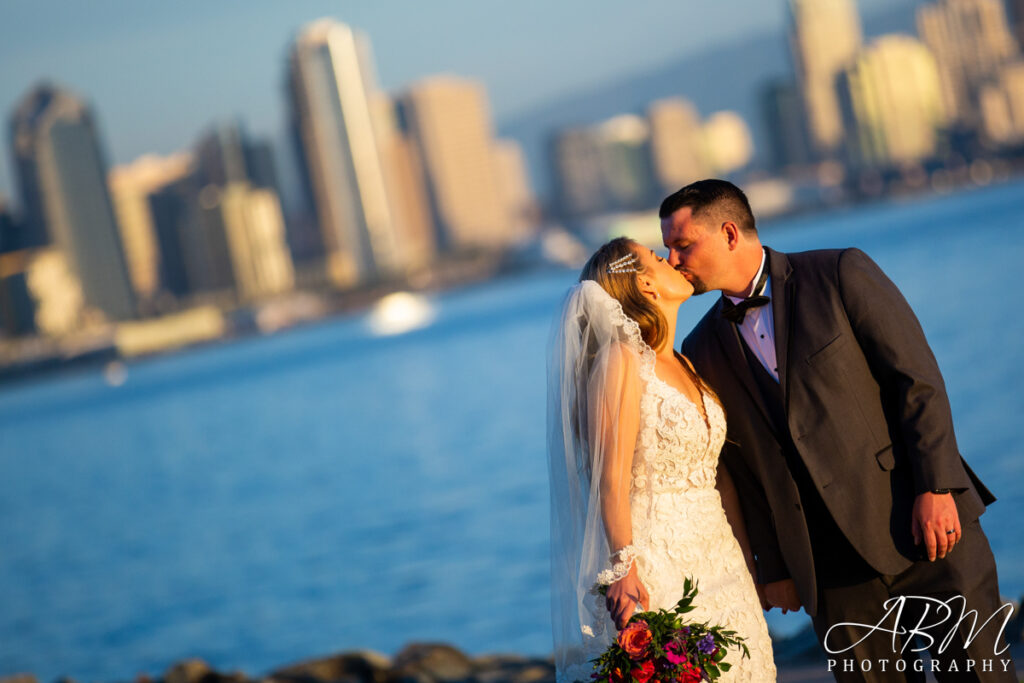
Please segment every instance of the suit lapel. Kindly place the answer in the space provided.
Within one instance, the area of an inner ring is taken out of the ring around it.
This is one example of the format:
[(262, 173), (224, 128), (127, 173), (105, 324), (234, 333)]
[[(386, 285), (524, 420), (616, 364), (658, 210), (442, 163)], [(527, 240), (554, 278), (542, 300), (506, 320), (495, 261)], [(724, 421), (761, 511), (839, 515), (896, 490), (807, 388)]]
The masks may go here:
[(788, 357), (790, 324), (795, 286), (795, 281), (791, 278), (792, 270), (786, 255), (768, 248), (768, 264), (771, 281), (771, 293), (775, 348), (780, 386), (785, 406), (788, 393)]
[(748, 363), (742, 340), (736, 326), (721, 316), (721, 312), (723, 305), (720, 297), (714, 312), (714, 320), (715, 330), (726, 358), (726, 363), (738, 377), (739, 382), (750, 396), (754, 403), (762, 413), (769, 425), (773, 424), (767, 407)]

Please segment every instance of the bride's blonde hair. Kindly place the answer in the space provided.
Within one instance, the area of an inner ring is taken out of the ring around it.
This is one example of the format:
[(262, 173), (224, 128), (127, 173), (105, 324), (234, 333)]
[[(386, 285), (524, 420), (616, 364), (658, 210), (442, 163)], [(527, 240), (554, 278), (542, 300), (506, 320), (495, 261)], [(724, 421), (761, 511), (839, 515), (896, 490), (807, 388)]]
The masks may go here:
[[(620, 302), (625, 314), (639, 324), (643, 341), (653, 348), (659, 348), (669, 333), (666, 319), (659, 308), (642, 294), (639, 288), (636, 275), (645, 271), (638, 257), (639, 245), (631, 239), (619, 236), (603, 245), (594, 253), (583, 267), (579, 280), (594, 280), (611, 296)], [(634, 262), (637, 272), (608, 272), (612, 263), (631, 255), (637, 258)]]
[[(619, 302), (625, 314), (638, 323), (643, 341), (653, 349), (659, 348), (669, 334), (668, 323), (660, 309), (641, 292), (636, 276), (643, 273), (645, 269), (639, 258), (640, 245), (629, 237), (618, 237), (606, 243), (596, 250), (583, 267), (579, 280), (595, 280), (608, 294)], [(705, 391), (725, 410), (716, 392), (704, 381), (684, 356), (686, 366), (699, 388)], [(611, 272), (610, 268), (615, 261), (633, 255), (636, 272)]]

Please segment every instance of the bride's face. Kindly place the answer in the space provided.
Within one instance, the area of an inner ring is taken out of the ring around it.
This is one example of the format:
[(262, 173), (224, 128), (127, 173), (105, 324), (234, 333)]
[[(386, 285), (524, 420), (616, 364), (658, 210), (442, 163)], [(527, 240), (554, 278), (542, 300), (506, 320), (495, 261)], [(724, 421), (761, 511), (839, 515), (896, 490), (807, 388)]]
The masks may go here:
[(637, 248), (638, 260), (643, 267), (643, 272), (638, 274), (638, 283), (642, 292), (649, 296), (656, 293), (655, 301), (662, 303), (670, 303), (678, 305), (694, 294), (694, 287), (681, 272), (677, 271), (667, 260), (652, 250), (642, 246)]

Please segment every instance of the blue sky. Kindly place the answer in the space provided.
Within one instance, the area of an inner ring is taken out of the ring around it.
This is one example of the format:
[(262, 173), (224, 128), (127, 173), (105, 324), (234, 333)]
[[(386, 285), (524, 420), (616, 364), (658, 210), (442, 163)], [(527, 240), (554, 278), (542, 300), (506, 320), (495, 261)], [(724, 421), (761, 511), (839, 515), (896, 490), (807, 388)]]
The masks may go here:
[[(46, 76), (86, 97), (95, 108), (110, 163), (124, 163), (148, 152), (167, 153), (189, 146), (209, 123), (238, 116), (254, 134), (281, 139), (285, 121), (283, 90), (285, 58), (290, 40), (304, 23), (328, 15), (365, 31), (371, 38), (381, 87), (391, 91), (428, 74), (448, 72), (481, 79), (487, 86), (496, 119), (500, 121), (560, 95), (628, 75), (713, 45), (733, 41), (741, 51), (743, 35), (766, 27), (784, 28), (786, 0), (633, 0), (629, 3), (603, 0), (440, 0), (414, 1), (215, 0), (2, 0), (0, 7), (0, 113), (6, 122), (15, 104), (34, 82)], [(0, 194), (13, 195), (9, 147), (5, 124), (0, 169)], [(886, 0), (859, 0), (861, 13), (881, 7)]]

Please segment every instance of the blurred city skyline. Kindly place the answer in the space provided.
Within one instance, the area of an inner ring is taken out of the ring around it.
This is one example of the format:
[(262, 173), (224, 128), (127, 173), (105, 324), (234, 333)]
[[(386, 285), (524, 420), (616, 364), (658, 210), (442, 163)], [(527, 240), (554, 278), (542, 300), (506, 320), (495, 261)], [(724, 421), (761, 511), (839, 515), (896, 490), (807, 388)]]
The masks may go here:
[[(430, 74), (451, 73), (481, 81), (486, 86), (498, 127), (551, 101), (640, 73), (676, 59), (697, 54), (753, 32), (776, 31), (784, 43), (787, 24), (787, 3), (738, 0), (689, 7), (676, 3), (648, 0), (625, 6), (609, 2), (568, 1), (549, 6), (537, 2), (491, 5), (444, 0), (426, 5), (394, 5), (375, 3), (301, 2), (282, 4), (262, 1), (240, 4), (188, 2), (167, 5), (108, 2), (80, 5), (68, 2), (15, 0), (5, 4), (0, 25), (0, 110), (6, 119), (21, 97), (39, 80), (49, 80), (81, 96), (93, 107), (110, 166), (127, 163), (147, 153), (168, 154), (189, 146), (200, 132), (222, 121), (240, 119), (255, 136), (271, 138), (288, 176), (291, 163), (286, 145), (285, 60), (290, 43), (305, 23), (329, 15), (367, 34), (373, 45), (379, 83), (384, 91), (394, 91)], [(18, 204), (10, 151), (6, 148), (0, 170), (0, 194)], [(881, 0), (859, 0), (858, 9), (865, 15), (893, 5)], [(699, 100), (699, 93), (680, 92), (684, 96)], [(903, 0), (898, 4), (912, 6), (923, 3)]]
[(562, 4), (539, 25), (521, 9), (489, 12), (448, 3), (405, 11), (399, 19), (379, 9), (280, 5), (234, 8), (141, 9), (106, 3), (97, 15), (56, 12), (52, 30), (36, 40), (39, 10), (15, 4), (22, 32), (5, 47), (14, 59), (0, 60), (0, 84), (32, 73), (7, 111), (8, 197), (0, 199), (0, 351), (11, 359), (58, 359), (102, 348), (106, 354), (129, 356), (257, 331), (265, 333), (380, 300), (391, 292), (437, 290), (544, 264), (576, 265), (587, 245), (621, 233), (653, 245), (661, 241), (653, 211), (663, 196), (701, 177), (729, 178), (744, 188), (759, 219), (904, 193), (946, 192), (1024, 173), (1024, 0), (899, 0), (874, 11), (872, 0), (778, 0), (782, 21), (769, 11), (734, 0), (725, 4), (743, 18), (721, 17), (721, 6), (692, 13), (650, 2), (626, 11), (587, 5), (576, 17)]

